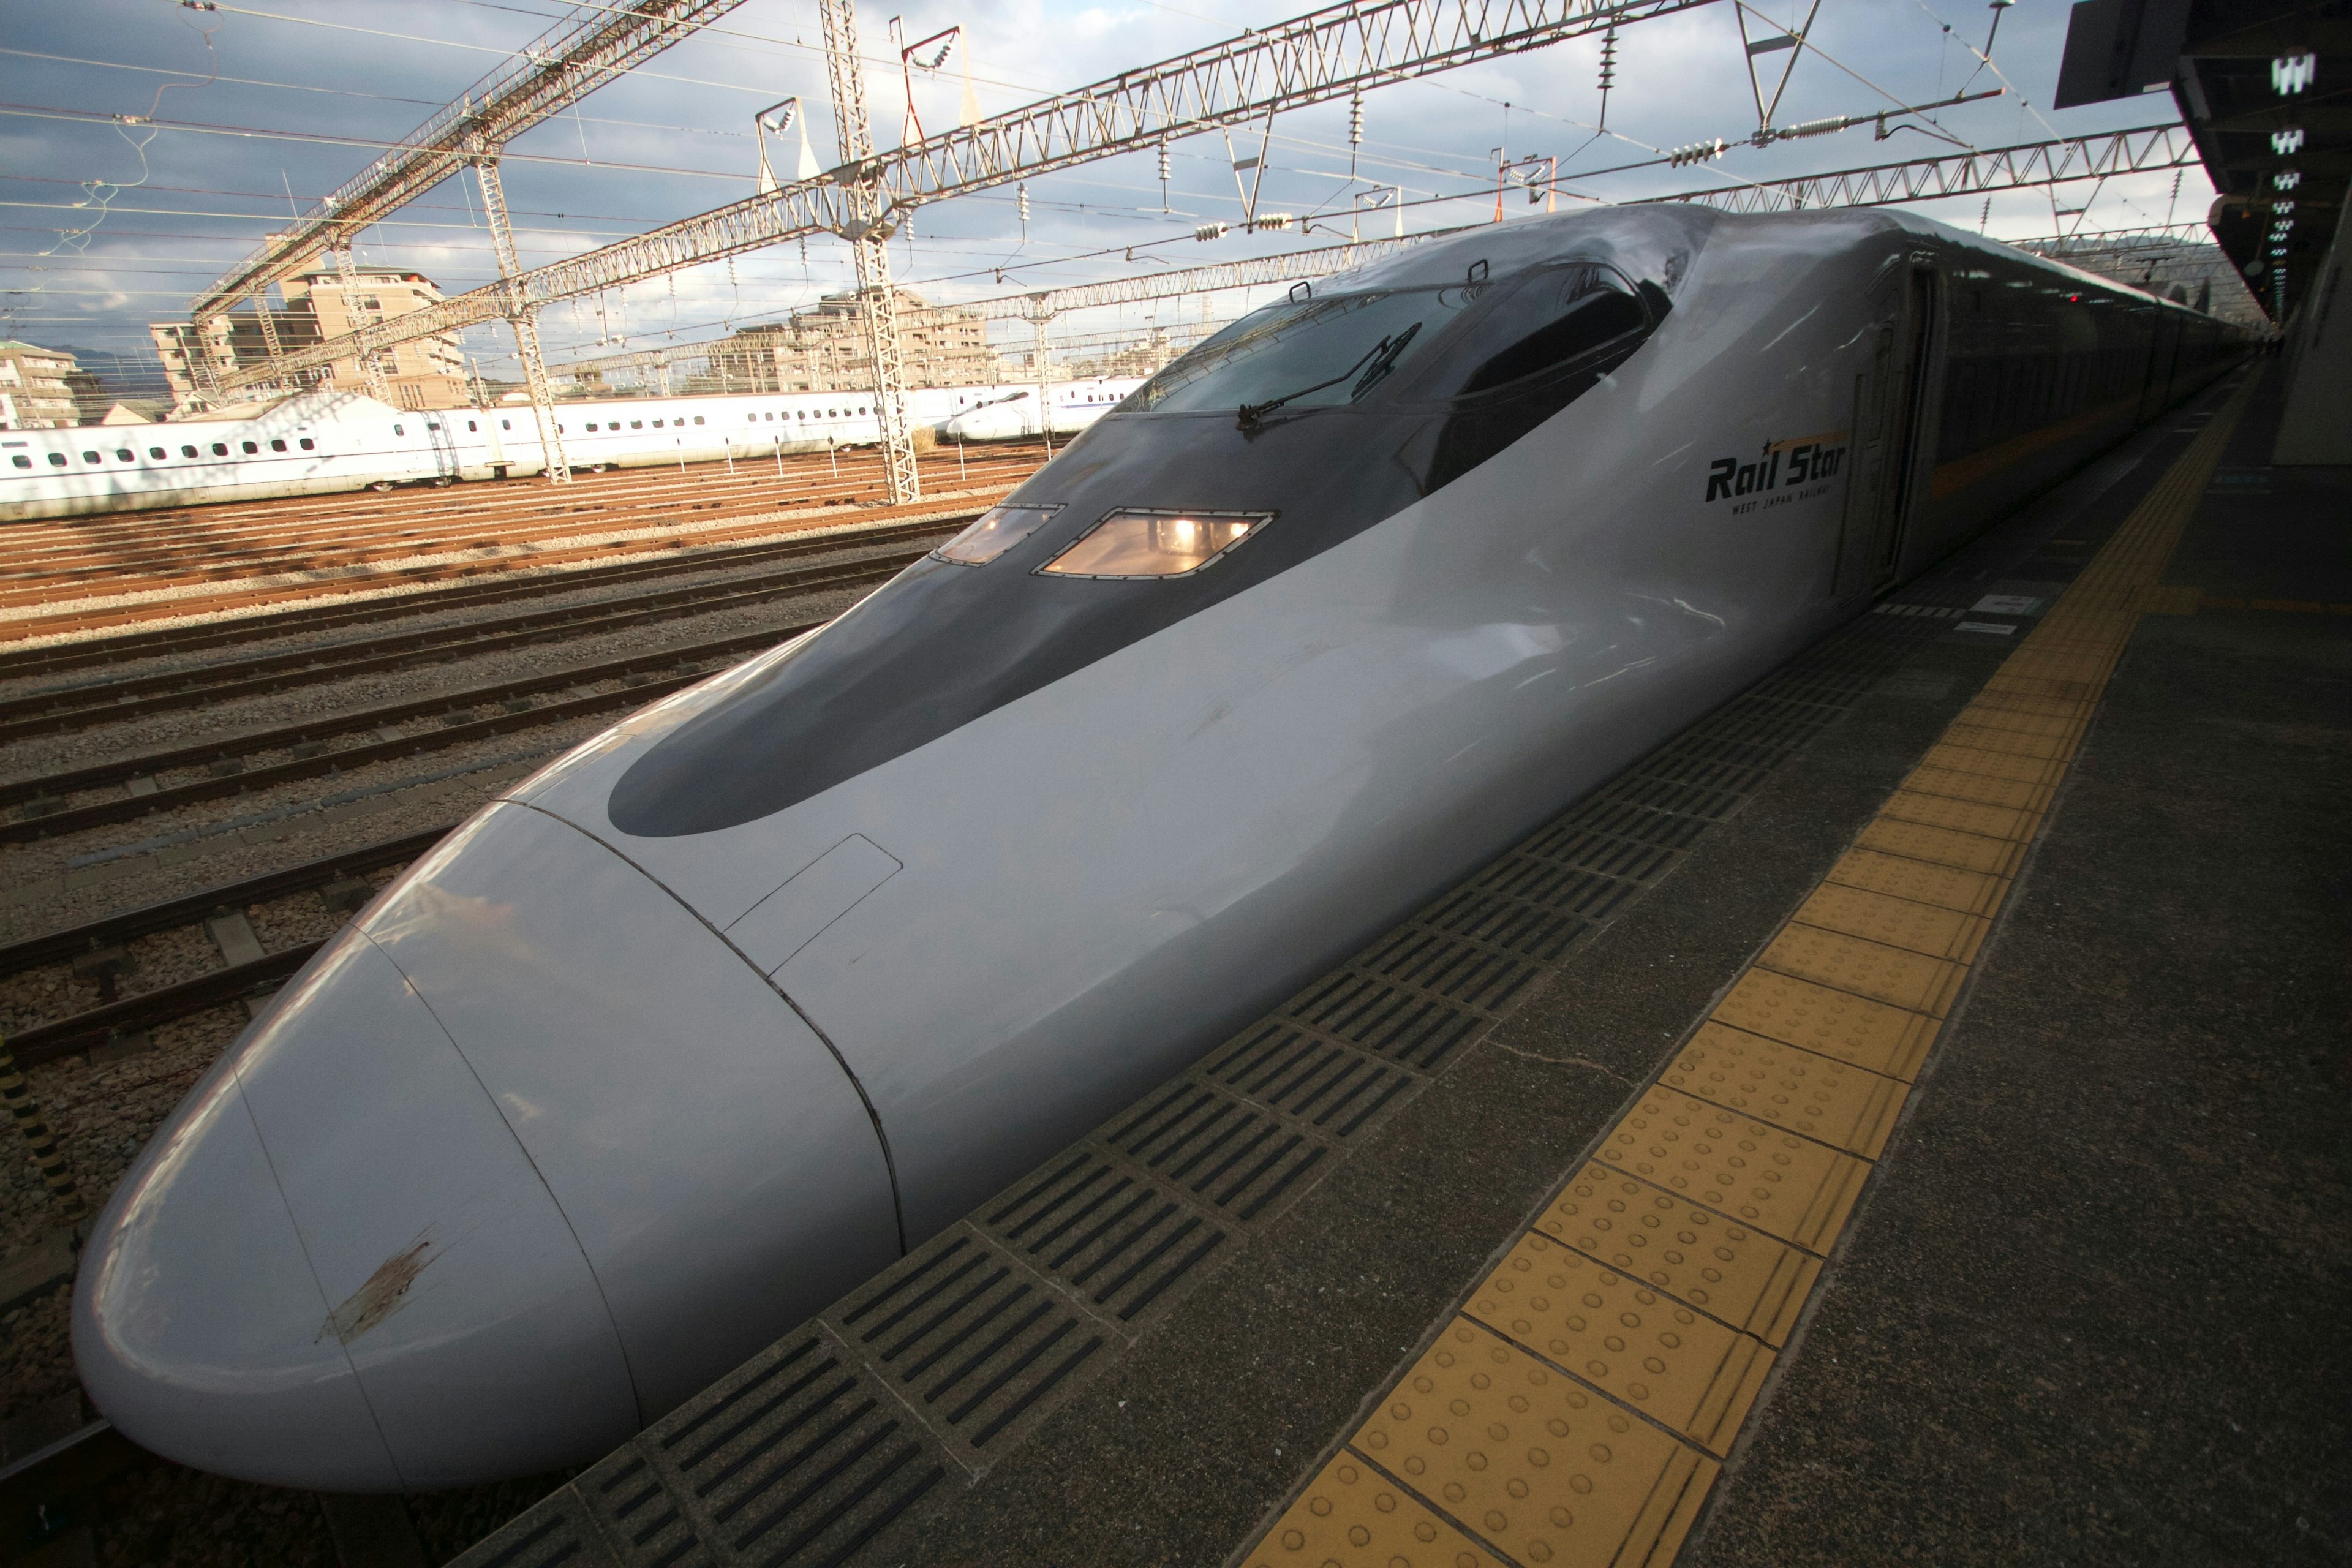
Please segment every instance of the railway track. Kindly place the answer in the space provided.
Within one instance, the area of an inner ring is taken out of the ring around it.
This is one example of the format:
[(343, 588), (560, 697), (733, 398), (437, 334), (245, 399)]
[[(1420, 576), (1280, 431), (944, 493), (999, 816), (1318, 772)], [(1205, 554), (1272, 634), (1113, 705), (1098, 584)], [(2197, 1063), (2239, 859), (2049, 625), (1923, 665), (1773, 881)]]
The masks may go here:
[[(569, 525), (583, 515), (599, 515), (619, 527), (656, 525), (677, 516), (682, 497), (698, 512), (749, 502), (766, 509), (794, 500), (818, 502), (877, 493), (884, 476), (878, 458), (863, 450), (840, 454), (837, 465), (813, 454), (788, 457), (777, 471), (765, 459), (688, 464), (685, 468), (640, 467), (602, 474), (582, 469), (572, 487), (558, 489), (535, 479), (452, 483), (445, 487), (289, 498), (124, 512), (79, 519), (65, 530), (54, 520), (0, 524), (0, 581), (94, 556), (121, 568), (142, 561), (171, 567), (188, 547), (216, 555), (241, 550), (267, 554), (290, 543), (309, 560), (360, 541), (464, 536), (489, 518), (525, 527), (535, 520)], [(1023, 443), (956, 457), (933, 452), (920, 460), (927, 489), (940, 490), (1033, 469), (1043, 460), (1043, 447)]]
[[(366, 900), (354, 885), (368, 873), (408, 863), (422, 855), (457, 825), (453, 823), (53, 931), (0, 947), (0, 977), (117, 952), (132, 938), (200, 924), (254, 904), (309, 890), (337, 895), (328, 911), (352, 913)], [(39, 1065), (120, 1037), (272, 990), (301, 967), (327, 939), (296, 944), (39, 1025), (11, 1036), (7, 1045), (21, 1065)]]
[[(79, 530), (72, 542), (58, 542), (55, 523), (0, 528), (0, 611), (16, 636), (39, 635), (318, 593), (346, 592), (356, 583), (427, 579), (604, 554), (726, 541), (730, 518), (773, 532), (776, 512), (840, 504), (872, 504), (878, 495), (879, 465), (873, 471), (780, 486), (776, 480), (701, 465), (654, 482), (625, 475), (588, 477), (575, 492), (555, 497), (549, 487), (489, 497), (459, 496), (444, 513), (348, 518), (365, 500), (341, 496), (335, 521), (296, 510), (265, 527), (226, 523), (215, 508), (173, 514), (128, 514), (127, 534)], [(1034, 469), (1043, 451), (1024, 449), (963, 465), (934, 457), (924, 477), (930, 489), (1000, 491)], [(324, 580), (256, 588), (234, 586), (257, 577), (300, 574)], [(105, 584), (104, 606), (63, 607), (88, 599), (93, 582)], [(222, 584), (218, 595), (188, 595), (186, 589)], [(604, 494), (618, 482), (644, 489)], [(511, 557), (485, 558), (482, 552), (511, 552)], [(669, 525), (681, 535), (659, 539)], [(575, 545), (586, 534), (602, 542)]]
[[(808, 621), (445, 694), (364, 710), (237, 738), (121, 760), (0, 787), (0, 804), (27, 803), (16, 820), (0, 824), (0, 845), (62, 835), (260, 789), (462, 745), (520, 730), (644, 704), (681, 689), (740, 658), (817, 628), (824, 621)], [(63, 795), (196, 765), (218, 757), (230, 753), (213, 776), (79, 805), (64, 805)], [(442, 727), (415, 735), (386, 736), (354, 746), (330, 748), (328, 740), (437, 714)], [(284, 762), (247, 768), (237, 757), (290, 749), (297, 753)], [(544, 697), (612, 681), (625, 683), (620, 690), (594, 691), (542, 702)], [(491, 717), (476, 716), (487, 706), (501, 710)]]
[(792, 535), (777, 540), (705, 552), (685, 559), (634, 560), (600, 567), (583, 567), (553, 576), (536, 576), (424, 589), (355, 602), (266, 612), (226, 621), (134, 631), (66, 644), (0, 652), (0, 680), (26, 679), (294, 635), (378, 623), (411, 616), (537, 598), (635, 581), (736, 568), (817, 553), (901, 542), (961, 526), (978, 513), (976, 509), (814, 536)]
[[(0, 703), (0, 744), (422, 664), (609, 632), (686, 615), (706, 614), (797, 594), (879, 584), (922, 557), (920, 549), (700, 584), (340, 644), (268, 654), (214, 665), (54, 689)], [(900, 530), (876, 543), (937, 538), (969, 519), (961, 517)], [(38, 797), (42, 791), (0, 785), (0, 805)], [(451, 607), (429, 603), (415, 608), (428, 611)], [(218, 743), (222, 749), (245, 743), (241, 739)]]

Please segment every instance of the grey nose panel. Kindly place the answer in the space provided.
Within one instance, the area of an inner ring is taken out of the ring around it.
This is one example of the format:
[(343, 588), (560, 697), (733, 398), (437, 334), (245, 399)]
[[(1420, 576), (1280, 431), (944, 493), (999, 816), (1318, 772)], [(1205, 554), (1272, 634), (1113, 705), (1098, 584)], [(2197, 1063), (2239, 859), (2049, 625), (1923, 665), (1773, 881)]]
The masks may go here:
[(903, 868), (900, 862), (861, 835), (851, 835), (781, 886), (727, 929), (729, 937), (761, 972), (772, 974), (816, 936)]
[(496, 805), (446, 840), (367, 919), (362, 929), (411, 981), (483, 1084), (578, 1235), (624, 1342), (645, 1419), (657, 1415), (898, 1254), (896, 1206), (878, 1136), (862, 1099), (826, 1047), (764, 978), (659, 885), (576, 828), (527, 806)]
[(433, 1489), (549, 1468), (593, 1457), (635, 1428), (636, 1406), (617, 1335), (588, 1264), (555, 1202), (464, 1059), (392, 963), (362, 937), (350, 934), (310, 970), (239, 1056), (236, 1072), (330, 1310), (312, 1331), (350, 1355), (406, 1488)]
[(215, 1070), (161, 1131), (108, 1206), (84, 1251), (74, 1306), (73, 1341), (78, 1372), (96, 1406), (137, 1445), (193, 1468), (254, 1481), (351, 1491), (396, 1490), (401, 1483), (341, 1344), (320, 1331), (331, 1309), (310, 1267), (234, 1073)]

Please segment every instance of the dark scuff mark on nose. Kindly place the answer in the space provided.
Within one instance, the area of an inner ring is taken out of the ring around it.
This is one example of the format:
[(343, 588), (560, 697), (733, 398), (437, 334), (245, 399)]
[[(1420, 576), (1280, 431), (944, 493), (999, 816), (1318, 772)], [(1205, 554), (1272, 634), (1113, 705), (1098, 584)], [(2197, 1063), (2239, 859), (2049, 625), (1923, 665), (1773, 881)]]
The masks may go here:
[(404, 1305), (407, 1293), (431, 1260), (426, 1255), (434, 1246), (428, 1235), (422, 1233), (407, 1249), (387, 1258), (357, 1290), (330, 1314), (320, 1338), (331, 1332), (346, 1346), (386, 1320)]

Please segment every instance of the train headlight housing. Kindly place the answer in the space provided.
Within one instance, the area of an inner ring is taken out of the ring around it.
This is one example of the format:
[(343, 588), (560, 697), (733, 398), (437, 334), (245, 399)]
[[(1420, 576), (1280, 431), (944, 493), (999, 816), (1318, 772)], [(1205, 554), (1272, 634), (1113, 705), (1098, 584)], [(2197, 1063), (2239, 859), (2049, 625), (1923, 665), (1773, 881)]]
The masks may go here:
[(1039, 570), (1045, 574), (1122, 579), (1182, 576), (1202, 570), (1262, 531), (1271, 519), (1271, 513), (1239, 514), (1129, 509), (1111, 512)]
[(1062, 509), (1058, 506), (999, 506), (991, 509), (936, 552), (940, 558), (962, 564), (978, 565), (992, 560), (1022, 541)]

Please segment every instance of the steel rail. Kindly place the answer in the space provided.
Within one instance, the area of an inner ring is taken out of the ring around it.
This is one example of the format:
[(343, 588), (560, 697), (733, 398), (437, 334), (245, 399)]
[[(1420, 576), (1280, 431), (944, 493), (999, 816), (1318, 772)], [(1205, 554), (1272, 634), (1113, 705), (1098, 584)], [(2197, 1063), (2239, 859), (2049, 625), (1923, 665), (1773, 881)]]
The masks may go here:
[[(644, 679), (622, 689), (514, 710), (488, 719), (467, 719), (419, 735), (394, 738), (163, 788), (150, 794), (70, 806), (0, 823), (0, 845), (68, 834), (238, 794), (436, 751), (513, 731), (640, 705), (704, 678), (706, 662), (762, 650), (827, 624), (822, 620), (762, 630), (496, 685), (389, 706), (295, 728), (306, 734), (345, 732), (439, 712), (455, 717), (486, 704), (520, 700), (537, 694), (613, 679), (628, 679), (665, 667), (677, 673)], [(27, 781), (15, 788), (49, 788), (54, 780)]]
[(261, 994), (288, 980), (324, 946), (323, 939), (279, 950), (255, 960), (203, 974), (44, 1025), (11, 1037), (10, 1047), (20, 1063), (29, 1066), (57, 1059), (123, 1033), (146, 1028)]
[[(671, 589), (608, 605), (583, 605), (369, 640), (335, 648), (299, 650), (202, 670), (168, 672), (128, 681), (103, 683), (0, 706), (0, 745), (42, 734), (58, 733), (424, 664), (600, 634), (684, 616), (698, 616), (795, 595), (863, 585), (887, 579), (922, 557), (918, 550), (686, 589)], [(245, 737), (230, 735), (173, 753), (183, 766), (256, 747)], [(0, 806), (33, 797), (26, 784), (0, 783)], [(152, 769), (121, 770), (128, 763), (106, 763), (82, 772), (124, 779)]]
[(43, 1510), (67, 1498), (87, 1492), (129, 1469), (163, 1461), (134, 1445), (104, 1419), (99, 1419), (0, 1468), (0, 1554), (13, 1561), (30, 1554), (47, 1535)]
[[(802, 237), (829, 232), (853, 240), (875, 224), (893, 226), (915, 207), (1278, 113), (1707, 4), (1705, 0), (1342, 0), (1305, 15), (914, 142), (513, 277), (221, 377), (225, 388), (247, 387), (409, 341), (510, 317), (518, 310), (573, 298)], [(868, 222), (860, 209), (878, 200), (881, 216)]]
[(236, 909), (310, 889), (415, 858), (428, 850), (457, 825), (452, 823), (172, 899), (0, 946), (0, 975), (15, 974), (160, 931), (194, 925), (225, 908)]
[[(0, 657), (0, 679), (17, 679), (285, 636), (559, 594), (643, 579), (740, 567), (762, 562), (897, 542), (961, 526), (977, 513), (961, 512), (911, 522), (884, 522), (853, 531), (740, 546), (693, 556), (582, 568), (561, 576), (487, 582), (474, 581), (350, 604), (271, 612), (205, 626), (131, 633)], [(572, 607), (582, 614), (605, 607), (593, 604)]]

